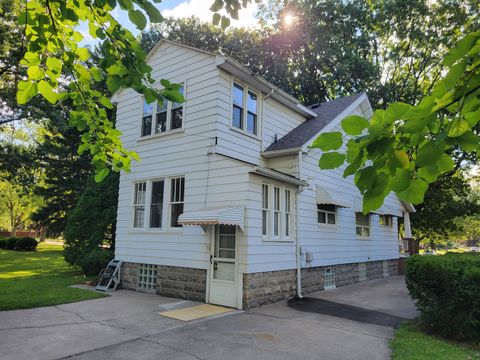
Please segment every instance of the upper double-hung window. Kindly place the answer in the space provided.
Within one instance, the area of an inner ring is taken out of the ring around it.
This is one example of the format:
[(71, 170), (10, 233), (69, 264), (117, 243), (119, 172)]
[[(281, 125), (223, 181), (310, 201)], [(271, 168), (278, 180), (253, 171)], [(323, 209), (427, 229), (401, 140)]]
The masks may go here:
[[(184, 104), (168, 101), (159, 102), (148, 104), (144, 98), (143, 103), (142, 128), (141, 135), (143, 137), (155, 134), (164, 133), (184, 128)], [(183, 84), (178, 91), (185, 96), (184, 87)]]
[(233, 99), (232, 118), (232, 126), (249, 134), (256, 135), (258, 134), (258, 95), (247, 87), (237, 83), (233, 83), (232, 95)]

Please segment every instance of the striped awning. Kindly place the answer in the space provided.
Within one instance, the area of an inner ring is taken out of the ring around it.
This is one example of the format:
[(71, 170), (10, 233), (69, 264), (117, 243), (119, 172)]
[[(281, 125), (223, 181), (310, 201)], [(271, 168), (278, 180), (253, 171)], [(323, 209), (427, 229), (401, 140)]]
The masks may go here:
[(317, 204), (325, 204), (334, 205), (342, 207), (351, 207), (350, 202), (345, 198), (337, 191), (335, 191), (324, 186), (316, 185), (316, 198)]
[(204, 209), (196, 211), (186, 212), (180, 215), (177, 223), (187, 226), (200, 226), (221, 224), (224, 225), (238, 225), (243, 231), (245, 223), (245, 210), (243, 206), (233, 207), (210, 209)]
[[(403, 215), (402, 209), (398, 208), (399, 209), (396, 209), (390, 206), (383, 204), (379, 209), (372, 211), (373, 214), (384, 215), (390, 215), (398, 217), (402, 217)], [(361, 198), (355, 198), (355, 211), (358, 212), (362, 212), (362, 205), (363, 203)]]

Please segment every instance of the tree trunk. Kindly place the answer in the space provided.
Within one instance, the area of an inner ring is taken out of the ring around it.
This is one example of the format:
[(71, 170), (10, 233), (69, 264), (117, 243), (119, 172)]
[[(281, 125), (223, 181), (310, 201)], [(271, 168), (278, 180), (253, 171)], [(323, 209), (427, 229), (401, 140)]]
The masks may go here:
[(42, 225), (40, 228), (40, 233), (39, 242), (44, 242), (46, 238), (46, 227)]

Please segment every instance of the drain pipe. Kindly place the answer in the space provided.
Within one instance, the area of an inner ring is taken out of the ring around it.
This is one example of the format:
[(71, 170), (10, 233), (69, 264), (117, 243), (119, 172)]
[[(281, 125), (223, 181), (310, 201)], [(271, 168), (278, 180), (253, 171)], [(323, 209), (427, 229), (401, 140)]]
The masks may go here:
[[(297, 294), (298, 298), (302, 298), (301, 270), (301, 257), (300, 236), (300, 228), (299, 224), (300, 218), (299, 211), (300, 205), (300, 197), (301, 189), (299, 185), (297, 192), (296, 201), (296, 260), (296, 264), (297, 286)], [(298, 178), (300, 181), (302, 173), (301, 171), (302, 165), (302, 151), (300, 150), (298, 154), (298, 162), (297, 166)]]

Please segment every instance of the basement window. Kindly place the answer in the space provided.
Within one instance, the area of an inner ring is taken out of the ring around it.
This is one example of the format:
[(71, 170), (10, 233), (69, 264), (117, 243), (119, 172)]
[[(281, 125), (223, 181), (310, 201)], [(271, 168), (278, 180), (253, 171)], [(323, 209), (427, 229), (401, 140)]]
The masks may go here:
[(359, 263), (359, 281), (363, 281), (367, 280), (367, 267), (366, 263)]
[(332, 289), (336, 288), (335, 281), (335, 272), (334, 267), (330, 266), (325, 268), (324, 277), (324, 289), (329, 290), (327, 289)]
[(383, 267), (383, 277), (386, 278), (384, 277), (389, 277), (389, 262), (388, 260), (384, 260), (382, 263)]
[(151, 293), (155, 293), (156, 289), (157, 269), (157, 265), (145, 264), (140, 264), (138, 275), (138, 290), (141, 291)]

